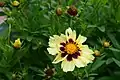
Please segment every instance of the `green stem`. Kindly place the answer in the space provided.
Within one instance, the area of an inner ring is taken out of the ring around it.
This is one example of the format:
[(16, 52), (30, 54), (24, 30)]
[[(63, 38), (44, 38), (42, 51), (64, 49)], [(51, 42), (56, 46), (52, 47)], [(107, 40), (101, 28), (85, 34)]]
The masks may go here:
[(58, 0), (59, 5), (61, 5), (61, 0)]
[(100, 52), (103, 53), (104, 51), (104, 47), (101, 47)]
[(10, 38), (11, 28), (11, 24), (9, 24), (8, 36), (8, 45), (10, 42)]
[(69, 22), (69, 27), (72, 27), (72, 17), (70, 17), (70, 22), (69, 20), (70, 24)]

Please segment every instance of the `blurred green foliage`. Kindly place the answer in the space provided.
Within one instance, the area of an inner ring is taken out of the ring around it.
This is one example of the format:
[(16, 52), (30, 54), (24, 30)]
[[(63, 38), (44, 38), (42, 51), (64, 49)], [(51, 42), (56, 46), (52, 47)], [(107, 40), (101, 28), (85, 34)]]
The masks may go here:
[[(55, 72), (54, 73), (50, 78), (50, 80), (105, 80), (119, 80), (120, 76), (120, 21), (120, 0), (17, 0), (21, 3), (18, 7), (14, 7), (11, 3), (15, 0), (1, 0), (5, 2), (5, 4), (3, 8), (4, 10), (4, 14), (8, 16), (8, 17), (5, 23), (0, 25), (0, 29), (2, 27), (6, 28), (4, 31), (0, 32), (0, 80), (47, 80), (47, 74), (45, 73), (45, 69), (48, 65), (50, 69), (55, 68)], [(77, 67), (73, 72), (64, 73), (61, 69), (60, 64), (54, 65), (52, 64), (53, 58), (52, 56), (48, 54), (47, 50), (49, 37), (55, 34), (59, 34), (64, 33), (65, 29), (69, 28), (68, 27), (75, 29), (78, 34), (82, 34), (88, 38), (86, 43), (94, 50), (99, 50), (101, 54), (101, 55), (94, 60), (93, 64), (89, 64), (87, 67), (78, 69)], [(71, 6), (69, 5), (75, 5), (78, 11), (78, 15), (74, 17), (67, 14), (67, 6)], [(15, 49), (12, 44), (16, 38), (20, 38), (22, 42), (22, 47), (19, 49)], [(62, 15), (58, 16), (56, 12), (57, 7), (62, 9)], [(110, 42), (110, 46), (106, 48), (104, 47), (103, 43), (104, 41), (108, 41)], [(4, 27), (8, 25), (8, 28)]]

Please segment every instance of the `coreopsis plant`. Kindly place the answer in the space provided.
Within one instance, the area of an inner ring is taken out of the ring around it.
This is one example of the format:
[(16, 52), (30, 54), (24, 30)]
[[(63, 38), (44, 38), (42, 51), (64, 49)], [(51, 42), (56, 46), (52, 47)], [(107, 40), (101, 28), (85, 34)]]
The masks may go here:
[(88, 45), (83, 45), (83, 44), (86, 40), (87, 38), (81, 35), (79, 35), (77, 39), (76, 35), (76, 31), (74, 29), (73, 32), (71, 28), (67, 28), (69, 29), (66, 29), (65, 34), (66, 35), (62, 34), (60, 36), (56, 35), (53, 35), (53, 37), (50, 37), (49, 42), (49, 48), (47, 48), (47, 49), (49, 53), (49, 54), (54, 55), (56, 55), (56, 57), (52, 63), (56, 63), (54, 64), (61, 62), (62, 60), (61, 68), (62, 68), (64, 72), (73, 71), (75, 67), (75, 66), (79, 68), (87, 66), (90, 62), (91, 64), (94, 59), (94, 56), (91, 54), (95, 53), (90, 49), (89, 49)]
[[(120, 76), (120, 18), (120, 0), (0, 0), (0, 80), (119, 80)], [(49, 68), (45, 67), (49, 64)]]

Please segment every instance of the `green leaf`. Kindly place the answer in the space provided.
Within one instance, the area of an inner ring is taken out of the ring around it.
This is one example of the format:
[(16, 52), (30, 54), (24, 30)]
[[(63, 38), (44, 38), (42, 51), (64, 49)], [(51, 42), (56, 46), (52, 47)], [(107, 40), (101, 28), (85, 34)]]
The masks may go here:
[(108, 49), (112, 51), (114, 56), (115, 56), (116, 59), (120, 60), (120, 56), (119, 58), (120, 54), (119, 55), (120, 51), (120, 50), (112, 47)]
[(8, 79), (8, 80), (12, 80), (12, 73), (9, 72), (5, 73), (5, 74)]
[(40, 69), (36, 67), (30, 67), (30, 69), (38, 73), (40, 73), (38, 74), (42, 76), (45, 75), (44, 71), (43, 71)]
[(96, 70), (100, 67), (106, 62), (102, 60), (97, 60), (92, 66), (92, 67), (91, 71), (95, 71)]
[(7, 37), (8, 31), (8, 25), (6, 24), (0, 24), (0, 37)]
[(120, 67), (120, 61), (116, 60), (118, 59), (112, 58), (115, 63)]
[(112, 58), (108, 58), (106, 62), (107, 65), (113, 62), (113, 59)]
[(99, 80), (119, 80), (119, 77), (113, 76), (115, 77), (111, 77), (105, 76), (98, 79)]
[(28, 35), (27, 39), (29, 42), (34, 38), (30, 36), (29, 37)]
[(117, 49), (112, 47), (108, 49), (111, 49), (109, 50), (116, 52), (120, 52), (120, 49)]
[(53, 60), (53, 56), (49, 55), (47, 51), (44, 51), (45, 53), (52, 62)]
[(87, 28), (93, 28), (97, 27), (97, 25), (88, 25)]
[(101, 0), (104, 5), (109, 1), (107, 0)]
[(120, 49), (120, 46), (118, 42), (113, 34), (109, 32), (110, 33), (107, 33), (108, 36), (112, 42), (115, 47)]
[(68, 3), (68, 5), (72, 5), (72, 4), (74, 0), (69, 0)]
[(115, 16), (118, 21), (120, 22), (120, 14), (119, 16), (120, 12), (120, 5), (117, 12), (116, 10), (116, 16)]
[(105, 26), (100, 26), (102, 27), (97, 27), (101, 32), (105, 32)]

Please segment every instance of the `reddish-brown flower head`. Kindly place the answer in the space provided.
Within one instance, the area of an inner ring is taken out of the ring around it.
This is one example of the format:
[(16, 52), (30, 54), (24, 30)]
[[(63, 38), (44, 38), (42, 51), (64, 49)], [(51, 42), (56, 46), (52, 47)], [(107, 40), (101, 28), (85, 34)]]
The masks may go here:
[(55, 68), (50, 68), (48, 65), (46, 69), (45, 67), (44, 73), (45, 71), (45, 77), (46, 79), (44, 80), (50, 79), (55, 73)]
[(0, 2), (0, 7), (3, 7), (5, 4), (5, 2)]
[(72, 16), (76, 16), (78, 12), (78, 11), (76, 7), (72, 5), (72, 7), (71, 5), (67, 11), (68, 14)]

